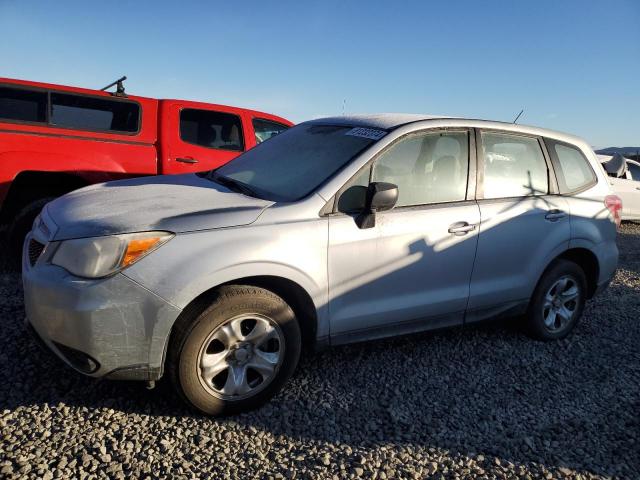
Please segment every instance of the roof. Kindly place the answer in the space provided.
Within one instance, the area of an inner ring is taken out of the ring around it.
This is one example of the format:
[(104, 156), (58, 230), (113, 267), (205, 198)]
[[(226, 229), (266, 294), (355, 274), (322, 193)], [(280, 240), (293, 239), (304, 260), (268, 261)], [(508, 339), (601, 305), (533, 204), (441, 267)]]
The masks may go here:
[(319, 123), (337, 125), (360, 126), (365, 127), (385, 129), (392, 129), (405, 124), (424, 120), (446, 118), (451, 118), (453, 117), (438, 116), (419, 114), (391, 113), (381, 113), (377, 114), (358, 114), (314, 119), (309, 123)]
[(434, 127), (446, 125), (473, 128), (495, 129), (548, 137), (571, 143), (585, 143), (583, 139), (573, 135), (543, 128), (507, 122), (473, 119), (449, 116), (440, 116), (420, 114), (382, 113), (378, 114), (370, 114), (339, 116), (315, 119), (304, 123), (342, 125), (354, 127), (362, 127), (392, 130), (407, 124), (425, 121), (433, 122)]

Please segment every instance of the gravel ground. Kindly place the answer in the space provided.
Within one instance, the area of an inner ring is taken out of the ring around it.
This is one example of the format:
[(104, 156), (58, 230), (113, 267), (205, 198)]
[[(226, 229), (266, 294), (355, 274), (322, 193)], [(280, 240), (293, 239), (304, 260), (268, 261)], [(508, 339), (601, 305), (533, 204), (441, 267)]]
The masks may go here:
[(75, 373), (38, 348), (22, 329), (23, 311), (19, 278), (9, 274), (0, 275), (0, 315), (3, 334), (0, 340), (0, 477), (197, 478), (483, 478), (640, 478), (640, 226), (627, 224), (620, 233), (621, 263), (617, 276), (608, 291), (590, 303), (576, 332), (563, 342), (534, 343), (506, 322), (338, 348), (305, 357), (287, 389), (262, 409), (240, 416), (218, 420), (197, 416), (174, 398), (168, 385), (162, 383), (150, 392), (137, 384), (90, 380)]

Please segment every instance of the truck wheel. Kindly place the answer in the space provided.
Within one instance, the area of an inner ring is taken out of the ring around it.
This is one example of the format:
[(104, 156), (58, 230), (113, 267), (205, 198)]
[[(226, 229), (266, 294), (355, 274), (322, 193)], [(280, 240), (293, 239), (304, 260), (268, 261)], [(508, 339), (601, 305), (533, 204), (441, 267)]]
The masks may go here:
[(584, 272), (577, 264), (564, 260), (558, 260), (549, 267), (540, 280), (533, 294), (527, 313), (527, 331), (533, 338), (544, 341), (561, 339), (567, 336), (575, 326), (582, 314), (586, 299), (587, 285)]
[(25, 237), (30, 230), (35, 219), (46, 204), (55, 199), (55, 197), (45, 197), (33, 201), (27, 204), (19, 211), (10, 227), (8, 231), (8, 250), (10, 255), (8, 264), (19, 271), (22, 259), (22, 249)]
[(280, 297), (265, 289), (247, 286), (225, 286), (220, 289), (215, 300), (201, 313), (187, 314), (180, 318), (173, 331), (167, 361), (167, 369), (176, 389), (189, 404), (204, 413), (211, 415), (225, 415), (249, 410), (261, 405), (278, 392), (292, 374), (299, 360), (301, 345), (301, 332), (293, 311)]

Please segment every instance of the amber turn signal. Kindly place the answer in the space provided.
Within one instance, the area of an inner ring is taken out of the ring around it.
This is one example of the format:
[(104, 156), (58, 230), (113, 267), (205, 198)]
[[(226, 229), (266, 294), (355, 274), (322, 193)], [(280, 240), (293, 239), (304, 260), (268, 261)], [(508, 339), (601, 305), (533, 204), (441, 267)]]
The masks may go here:
[(134, 239), (129, 242), (121, 264), (123, 268), (134, 262), (140, 257), (156, 246), (162, 239), (161, 237), (149, 237), (151, 238)]

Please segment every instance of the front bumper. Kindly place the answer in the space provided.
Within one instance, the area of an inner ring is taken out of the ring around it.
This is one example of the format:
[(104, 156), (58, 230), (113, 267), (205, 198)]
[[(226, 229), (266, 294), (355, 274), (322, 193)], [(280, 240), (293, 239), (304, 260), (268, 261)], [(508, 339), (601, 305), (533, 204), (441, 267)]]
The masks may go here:
[(91, 280), (75, 277), (62, 268), (39, 260), (32, 266), (26, 248), (23, 260), (23, 278), (26, 319), (44, 343), (66, 363), (82, 373), (95, 377), (108, 376), (112, 378), (136, 380), (156, 380), (162, 375), (163, 357), (168, 338), (166, 333), (179, 314), (180, 310), (120, 273), (104, 279)]

